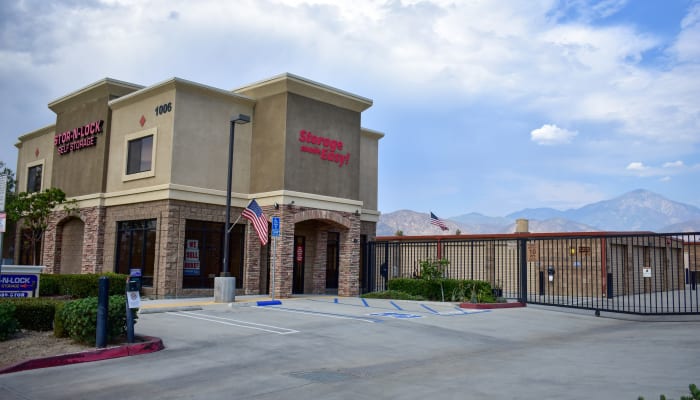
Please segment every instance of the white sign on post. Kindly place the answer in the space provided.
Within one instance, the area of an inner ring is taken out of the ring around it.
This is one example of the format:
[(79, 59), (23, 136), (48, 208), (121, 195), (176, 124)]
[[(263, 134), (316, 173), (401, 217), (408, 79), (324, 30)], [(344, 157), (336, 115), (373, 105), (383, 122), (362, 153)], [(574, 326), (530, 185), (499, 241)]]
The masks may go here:
[(127, 292), (127, 296), (128, 306), (131, 309), (140, 308), (140, 294), (137, 290), (132, 292)]

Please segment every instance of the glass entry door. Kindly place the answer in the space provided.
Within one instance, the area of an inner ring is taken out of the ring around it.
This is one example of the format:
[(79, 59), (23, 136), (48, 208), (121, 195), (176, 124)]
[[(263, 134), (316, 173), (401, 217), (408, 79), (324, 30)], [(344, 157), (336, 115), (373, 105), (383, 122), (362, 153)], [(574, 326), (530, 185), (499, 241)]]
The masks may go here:
[(328, 232), (327, 247), (326, 277), (326, 289), (338, 289), (339, 267), (339, 232)]

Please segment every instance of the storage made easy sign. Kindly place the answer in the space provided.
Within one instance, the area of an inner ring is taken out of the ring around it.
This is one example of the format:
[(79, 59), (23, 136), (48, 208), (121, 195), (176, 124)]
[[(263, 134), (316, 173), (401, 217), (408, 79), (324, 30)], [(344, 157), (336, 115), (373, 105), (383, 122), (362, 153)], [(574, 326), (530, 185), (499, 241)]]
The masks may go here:
[(7, 275), (3, 274), (0, 278), (0, 297), (30, 297), (38, 285), (38, 275), (30, 274), (19, 274)]

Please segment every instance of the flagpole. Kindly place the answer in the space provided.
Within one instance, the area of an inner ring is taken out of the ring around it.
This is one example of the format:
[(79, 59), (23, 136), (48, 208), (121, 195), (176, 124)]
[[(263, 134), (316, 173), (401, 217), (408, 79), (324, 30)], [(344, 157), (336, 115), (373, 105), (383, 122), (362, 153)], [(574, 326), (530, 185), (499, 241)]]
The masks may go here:
[(228, 232), (230, 233), (231, 231), (239, 221), (242, 216), (242, 213), (241, 213), (233, 224), (228, 228)]

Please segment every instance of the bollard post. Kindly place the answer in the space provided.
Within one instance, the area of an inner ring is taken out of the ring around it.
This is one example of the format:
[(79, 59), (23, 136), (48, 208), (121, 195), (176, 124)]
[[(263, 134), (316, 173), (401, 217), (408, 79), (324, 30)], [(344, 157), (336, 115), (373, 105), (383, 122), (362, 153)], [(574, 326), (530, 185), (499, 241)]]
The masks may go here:
[(102, 348), (106, 347), (107, 339), (107, 332), (109, 293), (109, 280), (106, 276), (99, 277), (98, 298), (97, 320), (96, 333), (96, 348)]
[(128, 299), (128, 297), (125, 305), (126, 307), (127, 336), (127, 343), (134, 343), (134, 323), (133, 312), (129, 305)]
[(127, 340), (128, 343), (134, 343), (134, 319), (133, 308), (137, 308), (140, 307), (140, 291), (142, 282), (141, 279), (141, 271), (138, 269), (131, 269), (130, 275), (127, 279), (126, 292), (126, 301), (125, 308), (126, 306)]

